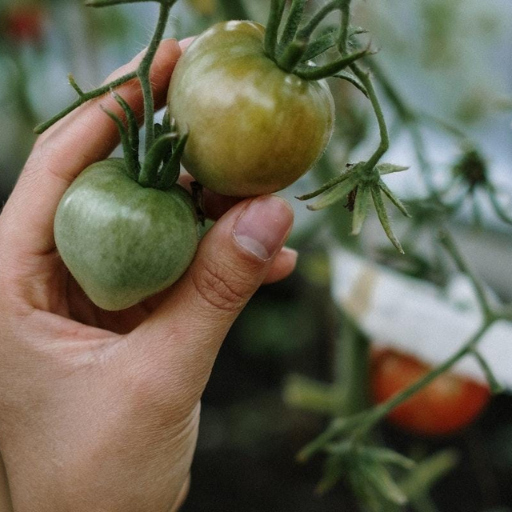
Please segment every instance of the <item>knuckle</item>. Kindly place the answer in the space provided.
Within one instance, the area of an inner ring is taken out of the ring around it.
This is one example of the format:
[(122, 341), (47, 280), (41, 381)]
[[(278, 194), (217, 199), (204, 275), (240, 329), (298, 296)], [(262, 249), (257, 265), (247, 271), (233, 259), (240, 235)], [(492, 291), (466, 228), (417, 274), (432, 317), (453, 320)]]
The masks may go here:
[(192, 280), (196, 290), (200, 297), (210, 306), (216, 309), (228, 312), (237, 312), (244, 306), (250, 295), (248, 277), (224, 265), (210, 261), (208, 261), (203, 264), (201, 269), (192, 275)]

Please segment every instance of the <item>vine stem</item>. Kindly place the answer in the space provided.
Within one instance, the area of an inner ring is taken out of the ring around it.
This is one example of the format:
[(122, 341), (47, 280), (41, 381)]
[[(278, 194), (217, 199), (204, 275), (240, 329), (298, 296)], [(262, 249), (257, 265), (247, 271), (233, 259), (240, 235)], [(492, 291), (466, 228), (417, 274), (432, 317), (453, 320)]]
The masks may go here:
[(87, 93), (83, 93), (78, 99), (56, 115), (50, 119), (38, 125), (33, 131), (37, 134), (41, 134), (44, 132), (54, 124), (83, 104), (90, 100), (103, 95), (137, 77), (137, 72), (135, 71), (123, 76), (101, 87)]
[(140, 82), (143, 95), (144, 105), (144, 121), (146, 129), (145, 148), (145, 152), (147, 155), (154, 142), (155, 137), (154, 118), (154, 103), (152, 87), (150, 79), (150, 69), (156, 53), (163, 36), (170, 11), (176, 0), (160, 1), (160, 7), (159, 16), (156, 29), (146, 53), (137, 70), (137, 76)]
[(350, 22), (350, 14), (351, 0), (344, 0), (341, 6), (341, 10), (342, 18), (341, 24), (340, 37), (338, 43), (338, 49), (341, 54), (344, 55), (348, 53), (348, 42)]
[(375, 114), (377, 119), (380, 135), (380, 143), (377, 149), (364, 166), (371, 171), (376, 165), (389, 148), (389, 135), (387, 126), (380, 102), (377, 95), (372, 81), (370, 77), (370, 73), (362, 70), (358, 65), (354, 63), (350, 67), (354, 74), (359, 79), (366, 89)]

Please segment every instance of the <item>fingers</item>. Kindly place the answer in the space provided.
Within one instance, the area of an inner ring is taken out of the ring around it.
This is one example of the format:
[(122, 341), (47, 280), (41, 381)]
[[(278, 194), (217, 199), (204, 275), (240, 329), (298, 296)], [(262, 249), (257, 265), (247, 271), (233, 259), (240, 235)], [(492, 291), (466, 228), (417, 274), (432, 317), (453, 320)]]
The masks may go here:
[(289, 248), (283, 248), (274, 261), (267, 275), (264, 280), (263, 284), (272, 284), (287, 278), (295, 269), (298, 256), (297, 251)]
[(136, 342), (146, 339), (148, 344), (143, 350), (157, 354), (158, 360), (152, 364), (167, 366), (167, 373), (185, 371), (187, 379), (192, 379), (200, 387), (205, 384), (220, 346), (231, 325), (272, 269), (270, 276), (271, 280), (287, 273), (293, 264), (294, 256), (288, 251), (280, 252), (293, 224), (293, 212), (287, 202), (275, 196), (264, 196), (241, 202), (219, 220), (202, 241), (194, 262), (182, 279), (172, 288), (169, 295), (148, 320), (132, 333)]
[[(109, 94), (88, 102), (60, 121), (46, 134), (41, 137), (28, 161), (19, 181), (4, 210), (3, 229), (10, 238), (8, 245), (25, 254), (46, 254), (54, 249), (53, 230), (53, 220), (59, 202), (66, 189), (76, 176), (91, 163), (106, 158), (118, 144), (119, 138), (116, 126), (110, 118), (100, 109), (101, 105), (121, 115), (121, 109)], [(165, 40), (160, 46), (152, 66), (151, 79), (153, 85), (156, 108), (164, 105), (170, 78), (175, 65), (182, 52), (177, 40)], [(138, 80), (132, 80), (116, 90), (140, 116), (143, 109), (143, 99)], [(136, 69), (142, 57), (141, 54), (131, 62), (116, 72), (109, 80), (123, 75)]]

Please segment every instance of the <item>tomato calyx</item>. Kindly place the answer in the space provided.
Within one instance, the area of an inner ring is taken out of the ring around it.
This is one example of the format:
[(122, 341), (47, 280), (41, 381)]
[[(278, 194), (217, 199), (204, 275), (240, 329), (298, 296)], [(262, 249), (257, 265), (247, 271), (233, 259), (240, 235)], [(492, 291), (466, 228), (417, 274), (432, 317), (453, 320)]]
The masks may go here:
[(482, 224), (482, 214), (480, 210), (479, 197), (483, 196), (487, 196), (493, 211), (500, 220), (508, 224), (512, 224), (512, 211), (508, 208), (507, 202), (510, 203), (510, 197), (500, 198), (501, 195), (495, 184), (491, 181), (488, 170), (488, 165), (487, 161), (480, 151), (471, 145), (468, 145), (452, 166), (452, 171), (453, 181), (446, 192), (446, 196), (456, 189), (463, 190), (454, 200), (449, 200), (449, 207), (455, 211), (459, 209), (468, 197), (472, 201), (473, 215), (474, 221), (477, 226)]
[(126, 167), (126, 172), (128, 176), (138, 182), (141, 186), (154, 188), (162, 190), (169, 190), (174, 186), (180, 176), (180, 164), (188, 137), (188, 131), (181, 135), (177, 131), (175, 122), (170, 122), (169, 112), (165, 113), (162, 124), (154, 124), (155, 140), (147, 152), (143, 163), (141, 164), (139, 158), (139, 130), (135, 113), (122, 97), (114, 91), (113, 96), (124, 111), (127, 127), (120, 117), (109, 109), (103, 108), (104, 112), (116, 123), (121, 139)]
[[(279, 34), (283, 19), (286, 4), (286, 0), (272, 0), (271, 7), (265, 37), (265, 52), (283, 71), (294, 74), (305, 80), (321, 80), (335, 75), (362, 58), (371, 54), (369, 46), (364, 49), (351, 53), (347, 51), (347, 42), (355, 36), (366, 31), (354, 28), (342, 23), (341, 30), (329, 28), (325, 31), (315, 40), (311, 41), (315, 31), (329, 14), (334, 11), (346, 12), (348, 8), (347, 2), (340, 0), (333, 0), (321, 8), (305, 25), (301, 27), (304, 16), (306, 0), (294, 0), (287, 15), (285, 24), (280, 36)], [(312, 60), (333, 47), (337, 48), (340, 56), (331, 62), (318, 67)], [(342, 74), (339, 78), (345, 78)]]
[(387, 197), (405, 217), (411, 217), (406, 207), (384, 182), (381, 177), (387, 174), (406, 171), (407, 167), (384, 163), (369, 167), (368, 162), (360, 162), (356, 164), (349, 164), (342, 174), (335, 178), (316, 191), (296, 198), (303, 201), (322, 195), (320, 199), (306, 207), (313, 212), (328, 207), (346, 197), (348, 198), (348, 207), (353, 213), (352, 235), (360, 234), (368, 213), (370, 204), (372, 201), (380, 222), (389, 239), (400, 253), (404, 253), (402, 246), (392, 230), (390, 220), (384, 204), (383, 196)]

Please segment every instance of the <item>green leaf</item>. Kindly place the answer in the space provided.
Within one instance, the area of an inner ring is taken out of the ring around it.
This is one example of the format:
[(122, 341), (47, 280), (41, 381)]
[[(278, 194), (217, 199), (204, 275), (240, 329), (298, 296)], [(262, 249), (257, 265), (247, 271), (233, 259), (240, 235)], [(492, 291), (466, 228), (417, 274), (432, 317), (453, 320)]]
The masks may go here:
[(311, 205), (308, 205), (307, 208), (312, 211), (318, 211), (334, 204), (344, 198), (357, 186), (359, 180), (359, 176), (355, 174), (344, 181), (336, 185), (323, 194), (323, 195), (318, 201)]

